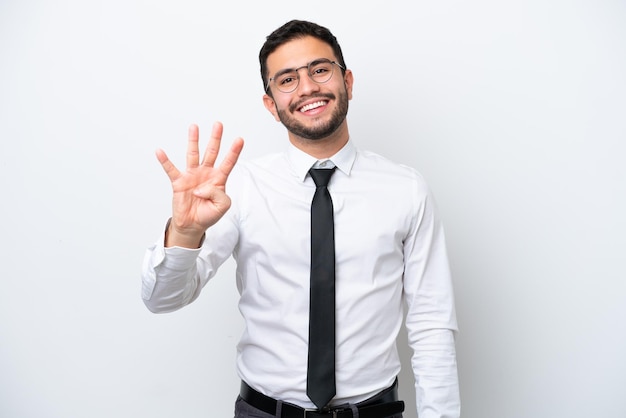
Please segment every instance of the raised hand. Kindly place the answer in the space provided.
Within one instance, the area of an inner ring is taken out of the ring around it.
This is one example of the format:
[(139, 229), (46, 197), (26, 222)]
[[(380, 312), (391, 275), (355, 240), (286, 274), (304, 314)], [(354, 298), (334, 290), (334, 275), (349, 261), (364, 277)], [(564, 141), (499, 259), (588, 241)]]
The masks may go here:
[(173, 191), (172, 218), (166, 236), (165, 247), (178, 246), (190, 248), (197, 248), (205, 231), (222, 217), (230, 207), (231, 202), (225, 191), (226, 181), (237, 161), (243, 147), (243, 140), (239, 138), (235, 139), (230, 149), (219, 166), (215, 166), (220, 147), (223, 128), (221, 122), (216, 122), (213, 126), (210, 138), (202, 161), (199, 160), (199, 131), (197, 125), (191, 125), (189, 129), (186, 159), (186, 168), (184, 172), (179, 171), (169, 159), (163, 150), (156, 150), (156, 156), (171, 182)]

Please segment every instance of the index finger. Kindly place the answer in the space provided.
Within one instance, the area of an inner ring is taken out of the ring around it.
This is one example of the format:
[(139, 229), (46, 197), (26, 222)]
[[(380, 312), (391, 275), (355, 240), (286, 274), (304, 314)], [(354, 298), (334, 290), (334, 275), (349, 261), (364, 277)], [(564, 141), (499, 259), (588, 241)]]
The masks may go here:
[(231, 172), (237, 162), (243, 148), (244, 143), (243, 139), (239, 137), (234, 140), (232, 145), (228, 152), (225, 156), (218, 169), (227, 177)]

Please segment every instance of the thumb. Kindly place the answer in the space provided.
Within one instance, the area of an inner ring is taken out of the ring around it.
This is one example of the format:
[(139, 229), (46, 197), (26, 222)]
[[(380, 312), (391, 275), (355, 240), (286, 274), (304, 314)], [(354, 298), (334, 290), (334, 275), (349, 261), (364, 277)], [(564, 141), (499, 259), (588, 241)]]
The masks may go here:
[(219, 193), (221, 190), (213, 184), (207, 182), (200, 185), (193, 190), (194, 196), (204, 199), (209, 200), (214, 200), (215, 198), (219, 198)]
[(194, 196), (212, 202), (219, 211), (225, 212), (230, 206), (230, 199), (227, 195), (222, 188), (219, 187), (207, 182), (202, 184), (196, 188), (193, 192)]

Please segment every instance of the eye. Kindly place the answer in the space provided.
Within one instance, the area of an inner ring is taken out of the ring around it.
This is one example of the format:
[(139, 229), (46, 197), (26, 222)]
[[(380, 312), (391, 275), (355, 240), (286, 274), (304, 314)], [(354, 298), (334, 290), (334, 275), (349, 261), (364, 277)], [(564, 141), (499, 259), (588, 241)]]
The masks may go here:
[(283, 86), (288, 86), (293, 84), (298, 81), (297, 80), (297, 74), (291, 73), (281, 75), (277, 80), (278, 85)]
[(319, 64), (317, 65), (312, 67), (311, 70), (311, 75), (321, 75), (326, 73), (330, 71), (331, 70), (329, 65), (327, 64)]
[(333, 68), (332, 69), (333, 64), (330, 62), (324, 61), (322, 62), (318, 62), (311, 65), (310, 70), (310, 75), (315, 81), (320, 82), (326, 82), (332, 76)]

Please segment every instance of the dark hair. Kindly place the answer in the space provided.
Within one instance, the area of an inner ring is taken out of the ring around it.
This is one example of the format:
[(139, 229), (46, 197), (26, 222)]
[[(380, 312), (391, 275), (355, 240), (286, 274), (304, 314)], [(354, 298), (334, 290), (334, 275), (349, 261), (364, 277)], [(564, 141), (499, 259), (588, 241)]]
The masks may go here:
[(339, 63), (342, 67), (342, 73), (346, 67), (340, 45), (334, 35), (326, 28), (311, 22), (299, 20), (291, 20), (271, 33), (267, 38), (259, 53), (260, 70), (264, 89), (265, 90), (268, 82), (267, 65), (267, 59), (269, 55), (282, 45), (295, 39), (299, 39), (308, 36), (314, 37), (330, 45)]

